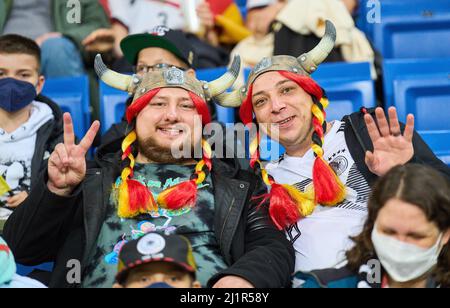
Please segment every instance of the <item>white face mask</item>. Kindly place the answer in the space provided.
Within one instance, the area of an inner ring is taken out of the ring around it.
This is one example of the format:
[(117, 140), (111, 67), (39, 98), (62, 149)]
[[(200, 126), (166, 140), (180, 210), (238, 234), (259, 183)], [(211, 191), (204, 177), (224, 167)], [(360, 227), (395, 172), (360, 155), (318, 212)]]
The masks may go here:
[(443, 234), (439, 236), (438, 240), (433, 247), (426, 249), (400, 241), (392, 237), (380, 234), (375, 226), (372, 232), (372, 242), (379, 259), (384, 268), (392, 279), (398, 282), (406, 282), (411, 281), (420, 277), (432, 269), (437, 264), (440, 253), (442, 249), (441, 245), (441, 241)]

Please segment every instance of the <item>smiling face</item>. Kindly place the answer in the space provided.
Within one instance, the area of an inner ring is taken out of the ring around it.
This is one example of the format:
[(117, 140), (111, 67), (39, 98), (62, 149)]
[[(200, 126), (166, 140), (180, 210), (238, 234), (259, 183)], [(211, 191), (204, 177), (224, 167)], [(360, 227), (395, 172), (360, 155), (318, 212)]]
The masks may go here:
[(188, 91), (178, 88), (163, 88), (152, 99), (149, 103), (138, 115), (136, 121), (136, 128), (139, 144), (139, 152), (138, 161), (169, 162), (174, 161), (171, 149), (182, 149), (184, 144), (189, 144), (192, 149), (201, 142), (202, 121), (194, 103), (191, 98)]
[(279, 138), (274, 138), (282, 144), (285, 148), (300, 146), (307, 148), (310, 147), (313, 129), (312, 122), (312, 111), (313, 102), (311, 96), (306, 92), (296, 83), (288, 79), (277, 72), (268, 72), (257, 78), (253, 85), (252, 102), (254, 113), (259, 124), (270, 124), (267, 128), (268, 135), (272, 137), (279, 133)]
[[(431, 248), (438, 240), (440, 235), (442, 232), (435, 223), (429, 221), (423, 211), (416, 205), (408, 203), (396, 198), (394, 198), (389, 200), (379, 213), (376, 222), (377, 229), (380, 233), (406, 243), (412, 244), (425, 249)], [(443, 246), (449, 241), (450, 235), (450, 230), (445, 230), (443, 236), (441, 246)]]

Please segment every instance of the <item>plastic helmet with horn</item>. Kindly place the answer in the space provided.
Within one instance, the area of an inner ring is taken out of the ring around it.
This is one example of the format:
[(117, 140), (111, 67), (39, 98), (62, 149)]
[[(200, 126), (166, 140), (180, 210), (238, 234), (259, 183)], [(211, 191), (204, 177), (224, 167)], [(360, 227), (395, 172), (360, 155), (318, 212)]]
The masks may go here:
[[(135, 75), (131, 76), (117, 73), (107, 68), (98, 54), (95, 61), (95, 69), (100, 79), (110, 86), (129, 93), (133, 96), (133, 100), (126, 112), (126, 116), (131, 128), (135, 126), (133, 121), (159, 91), (163, 88), (182, 88), (188, 92), (202, 120), (203, 125), (210, 123), (211, 118), (207, 104), (209, 102), (232, 86), (236, 80), (240, 71), (240, 56), (235, 57), (231, 66), (225, 74), (216, 80), (209, 82), (200, 81), (189, 74), (175, 67), (161, 69), (149, 72), (142, 76)], [(189, 181), (183, 182), (160, 193), (156, 201), (153, 197), (152, 192), (143, 184), (133, 178), (134, 174), (135, 159), (133, 153), (133, 145), (137, 140), (136, 130), (134, 128), (126, 137), (122, 144), (123, 155), (122, 160), (129, 162), (129, 166), (124, 169), (114, 187), (116, 192), (119, 218), (131, 218), (139, 215), (158, 211), (162, 208), (171, 211), (179, 211), (196, 205), (197, 195), (197, 187), (205, 181), (208, 173), (212, 170), (212, 150), (206, 140), (202, 140), (203, 159), (196, 166), (193, 175)]]
[(318, 204), (326, 206), (335, 206), (345, 199), (345, 187), (330, 166), (323, 158), (324, 152), (322, 147), (327, 126), (325, 109), (329, 103), (324, 90), (311, 78), (311, 74), (315, 72), (320, 64), (324, 61), (334, 48), (336, 37), (336, 30), (332, 22), (325, 21), (325, 35), (314, 49), (296, 58), (291, 56), (276, 56), (269, 58), (265, 58), (255, 66), (249, 77), (247, 86), (237, 91), (222, 94), (218, 99), (222, 105), (230, 107), (241, 107), (240, 114), (244, 124), (251, 125), (253, 121), (253, 108), (252, 99), (254, 82), (262, 75), (268, 72), (278, 72), (284, 77), (295, 82), (312, 96), (313, 104), (312, 111), (313, 119), (313, 125), (312, 148), (316, 157), (313, 168), (313, 185), (306, 191), (302, 192), (289, 185), (279, 185), (267, 172), (261, 162), (259, 149), (260, 139), (259, 133), (250, 144), (251, 165), (257, 172), (261, 172), (264, 182), (272, 189), (267, 196), (270, 201), (269, 211), (272, 219), (280, 229), (297, 222), (300, 218), (310, 215)]

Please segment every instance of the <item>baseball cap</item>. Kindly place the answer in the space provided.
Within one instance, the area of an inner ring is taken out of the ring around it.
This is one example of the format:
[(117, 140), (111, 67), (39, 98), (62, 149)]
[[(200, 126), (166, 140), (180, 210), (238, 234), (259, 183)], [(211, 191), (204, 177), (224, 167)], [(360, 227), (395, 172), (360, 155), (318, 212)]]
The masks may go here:
[(118, 273), (115, 280), (119, 283), (123, 283), (126, 279), (129, 271), (141, 265), (148, 264), (154, 262), (168, 262), (176, 265), (195, 276), (196, 272), (196, 266), (191, 245), (189, 241), (186, 237), (178, 235), (167, 235), (159, 233), (150, 233), (137, 240), (131, 241), (124, 245), (119, 255)]
[(122, 40), (120, 45), (125, 57), (129, 62), (131, 64), (136, 65), (139, 53), (144, 49), (154, 47), (162, 48), (172, 53), (191, 68), (195, 68), (197, 62), (197, 58), (191, 43), (190, 43), (183, 32), (179, 30), (173, 30), (163, 26), (158, 26), (148, 33), (137, 34), (128, 36)]

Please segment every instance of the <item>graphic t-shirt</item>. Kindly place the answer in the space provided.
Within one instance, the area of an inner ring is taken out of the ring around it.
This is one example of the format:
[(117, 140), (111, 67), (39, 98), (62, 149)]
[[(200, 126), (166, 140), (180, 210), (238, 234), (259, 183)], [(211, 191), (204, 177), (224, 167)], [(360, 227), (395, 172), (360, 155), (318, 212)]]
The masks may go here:
[[(286, 230), (289, 240), (293, 243), (296, 254), (296, 271), (306, 271), (336, 267), (345, 261), (345, 252), (353, 246), (350, 237), (360, 234), (367, 215), (367, 204), (371, 190), (370, 186), (357, 168), (347, 146), (344, 133), (345, 123), (336, 121), (330, 131), (326, 135), (324, 145), (324, 156), (346, 187), (347, 193), (346, 200), (334, 207), (327, 207), (318, 205), (313, 214), (301, 220)], [(312, 184), (312, 170), (315, 157), (311, 149), (302, 157), (295, 157), (283, 156), (278, 162), (270, 163), (267, 169), (278, 183), (293, 185), (302, 192)]]
[[(209, 175), (205, 182), (199, 186), (197, 204), (193, 209), (184, 209), (177, 211), (160, 210), (156, 213), (141, 215), (133, 219), (122, 219), (117, 216), (117, 199), (113, 190), (106, 219), (103, 225), (97, 243), (97, 247), (92, 255), (83, 280), (83, 287), (92, 288), (104, 287), (109, 288), (113, 285), (118, 266), (118, 254), (125, 243), (131, 240), (140, 238), (147, 233), (156, 231), (182, 235), (189, 239), (193, 248), (194, 256), (197, 266), (197, 279), (205, 286), (210, 278), (227, 267), (221, 255), (214, 231), (214, 219), (215, 207), (214, 192), (211, 178)], [(176, 185), (190, 178), (194, 170), (194, 166), (167, 165), (161, 164), (149, 164), (141, 165), (137, 164), (135, 168), (134, 178), (147, 186), (151, 191), (155, 199), (165, 189)]]

